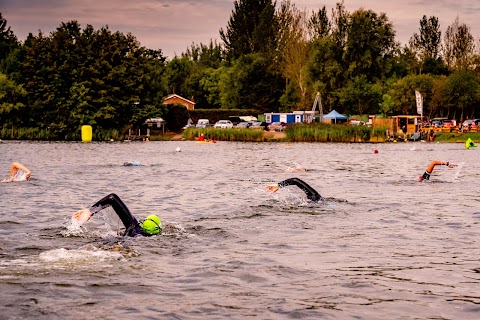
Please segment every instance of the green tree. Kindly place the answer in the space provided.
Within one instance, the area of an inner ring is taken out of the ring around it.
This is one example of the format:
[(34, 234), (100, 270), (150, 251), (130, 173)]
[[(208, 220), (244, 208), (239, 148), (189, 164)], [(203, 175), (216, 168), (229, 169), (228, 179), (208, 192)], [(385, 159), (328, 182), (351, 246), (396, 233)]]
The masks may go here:
[(432, 16), (427, 19), (425, 14), (420, 21), (420, 25), (419, 34), (415, 33), (412, 37), (413, 44), (419, 49), (422, 60), (424, 60), (427, 58), (431, 58), (435, 59), (439, 57), (440, 52), (441, 48), (441, 36), (440, 25), (436, 16)]
[(171, 93), (175, 93), (182, 96), (188, 96), (188, 89), (185, 84), (185, 80), (191, 75), (194, 68), (194, 64), (189, 58), (185, 57), (174, 57), (167, 65), (165, 74), (169, 92)]
[(239, 0), (234, 2), (234, 8), (228, 22), (226, 30), (220, 29), (220, 37), (224, 44), (227, 56), (231, 62), (232, 61), (244, 55), (255, 53), (260, 53), (268, 57), (274, 57), (276, 53), (278, 26), (275, 14), (275, 9), (276, 3), (271, 0)]
[(81, 124), (90, 124), (99, 126), (105, 129), (121, 129), (128, 125), (140, 125), (148, 115), (160, 115), (162, 111), (162, 98), (166, 92), (162, 78), (165, 60), (160, 51), (149, 50), (141, 47), (135, 37), (130, 34), (125, 35), (119, 32), (112, 32), (106, 27), (96, 30), (89, 26), (82, 30), (75, 20), (61, 25), (47, 37), (40, 33), (36, 36), (31, 36), (25, 44), (25, 55), (21, 65), (21, 76), (28, 94), (28, 109), (33, 121), (41, 127), (49, 127), (60, 132), (76, 130)]
[(390, 95), (386, 94), (385, 93), (382, 97), (382, 101), (383, 102), (379, 103), (379, 111), (385, 115), (386, 116), (390, 114), (393, 110), (395, 104)]
[(212, 68), (218, 68), (224, 63), (225, 59), (225, 53), (222, 47), (215, 41), (210, 40), (210, 43), (207, 45), (200, 43), (199, 45), (193, 44), (187, 49), (185, 53), (182, 53), (182, 57), (186, 58), (203, 67)]
[(447, 66), (454, 70), (463, 70), (471, 68), (474, 56), (475, 56), (475, 46), (474, 39), (470, 31), (470, 28), (464, 23), (460, 23), (458, 16), (451, 25), (447, 27), (444, 38), (444, 55)]
[(348, 36), (343, 56), (343, 62), (348, 66), (346, 71), (350, 77), (354, 78), (358, 76), (365, 75), (367, 80), (371, 82), (386, 78), (390, 74), (391, 70), (389, 60), (393, 59), (397, 45), (395, 41), (395, 32), (392, 25), (385, 14), (377, 15), (374, 11), (361, 9), (354, 12), (350, 17), (347, 30)]
[(418, 61), (420, 68), (419, 73), (444, 74), (448, 71), (440, 55), (441, 47), (441, 36), (440, 25), (437, 17), (433, 16), (428, 18), (424, 15), (420, 22), (420, 26), (419, 33), (415, 33), (410, 40), (410, 48), (415, 55), (415, 57)]
[(436, 77), (429, 74), (422, 74), (420, 75), (409, 75), (393, 83), (387, 94), (391, 96), (394, 103), (394, 111), (396, 114), (411, 115), (416, 115), (417, 113), (415, 93), (416, 90), (422, 94), (423, 98), (423, 114), (430, 117), (432, 114), (432, 109), (431, 102), (433, 94), (433, 90)]
[(465, 70), (459, 70), (448, 77), (443, 87), (442, 94), (443, 97), (442, 102), (447, 109), (448, 116), (461, 121), (468, 118), (472, 119), (479, 115), (477, 107), (480, 103), (480, 79), (473, 71)]
[(272, 66), (267, 59), (259, 54), (249, 54), (235, 60), (231, 68), (225, 69), (220, 78), (220, 96), (222, 108), (255, 109), (265, 111), (278, 111), (278, 101), (282, 93), (282, 87), (283, 81), (281, 77)]
[(217, 109), (221, 108), (220, 93), (220, 86), (219, 88), (220, 77), (224, 69), (223, 67), (217, 69), (209, 68), (204, 69), (199, 84), (202, 93), (206, 103), (202, 108), (213, 108)]
[(326, 6), (324, 6), (316, 12), (313, 12), (308, 21), (308, 26), (309, 34), (312, 39), (322, 38), (327, 36), (330, 34), (332, 26), (327, 14)]
[(1, 11), (0, 13), (0, 71), (5, 72), (5, 67), (6, 69), (5, 63), (8, 56), (13, 52), (21, 46), (17, 38), (9, 26), (7, 29), (7, 20), (3, 18)]
[[(308, 21), (306, 11), (299, 10), (287, 0), (282, 2), (278, 15), (278, 19), (280, 26), (279, 38), (280, 66), (283, 76), (287, 81), (287, 89), (286, 96), (292, 96), (299, 97), (298, 104), (301, 109), (305, 109), (309, 100), (308, 94), (308, 81), (305, 67), (308, 60)], [(296, 106), (291, 106), (293, 110)], [(294, 90), (297, 92), (290, 92)], [(284, 101), (283, 105), (286, 106)]]
[(344, 107), (344, 112), (350, 114), (359, 114), (360, 116), (366, 113), (375, 113), (378, 109), (378, 104), (381, 99), (381, 87), (377, 85), (369, 83), (365, 75), (358, 76), (347, 82), (347, 86), (338, 91), (340, 102)]
[(14, 81), (9, 79), (4, 73), (0, 73), (0, 124), (5, 125), (23, 125), (23, 119), (28, 118), (25, 108), (24, 100), (27, 93), (21, 85), (17, 85)]

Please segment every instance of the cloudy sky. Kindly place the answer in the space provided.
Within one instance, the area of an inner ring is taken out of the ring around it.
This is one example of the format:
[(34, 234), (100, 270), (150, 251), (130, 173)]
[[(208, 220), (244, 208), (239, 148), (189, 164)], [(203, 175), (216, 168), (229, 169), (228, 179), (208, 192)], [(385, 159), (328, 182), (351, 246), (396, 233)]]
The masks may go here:
[[(0, 0), (0, 11), (18, 38), (23, 41), (30, 32), (36, 35), (40, 29), (45, 35), (55, 30), (61, 22), (76, 20), (84, 27), (89, 23), (96, 28), (108, 25), (111, 31), (131, 32), (146, 48), (161, 49), (166, 56), (170, 58), (185, 51), (192, 43), (208, 43), (210, 39), (219, 40), (219, 29), (225, 27), (234, 7), (234, 0)], [(385, 12), (397, 32), (397, 40), (404, 44), (419, 28), (419, 21), (423, 15), (438, 17), (442, 32), (452, 23), (457, 16), (470, 27), (475, 38), (480, 37), (480, 0), (475, 0), (344, 0), (347, 11), (352, 12), (360, 8), (370, 9), (378, 13)], [(317, 10), (325, 5), (329, 12), (339, 0), (291, 0), (299, 9)]]

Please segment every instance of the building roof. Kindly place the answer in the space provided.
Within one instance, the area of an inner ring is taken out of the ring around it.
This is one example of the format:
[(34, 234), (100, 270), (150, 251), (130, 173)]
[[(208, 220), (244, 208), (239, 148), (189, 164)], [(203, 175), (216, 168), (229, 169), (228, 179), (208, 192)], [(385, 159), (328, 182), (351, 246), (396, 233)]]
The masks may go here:
[(176, 94), (172, 94), (168, 95), (165, 99), (164, 97), (164, 101), (166, 101), (173, 98), (177, 98), (182, 100), (188, 103), (195, 105), (196, 103), (190, 100), (180, 96)]

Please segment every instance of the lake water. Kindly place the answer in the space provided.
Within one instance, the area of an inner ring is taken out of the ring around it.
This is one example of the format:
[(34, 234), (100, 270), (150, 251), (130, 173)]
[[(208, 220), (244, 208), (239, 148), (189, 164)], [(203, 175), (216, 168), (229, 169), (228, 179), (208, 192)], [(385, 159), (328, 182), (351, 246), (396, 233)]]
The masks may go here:
[[(30, 182), (0, 183), (0, 319), (300, 319), (478, 319), (480, 314), (480, 196), (477, 189), (480, 176), (480, 150), (465, 150), (463, 144), (410, 143), (373, 144), (258, 143), (219, 142), (215, 144), (197, 144), (193, 142), (61, 143), (0, 142), (0, 171), (7, 177), (12, 161), (19, 161), (33, 172)], [(70, 217), (77, 210), (87, 208), (102, 197), (115, 192), (139, 219), (157, 212), (165, 227), (163, 236), (126, 238), (117, 235), (118, 220), (110, 208), (102, 211), (80, 229), (72, 228)], [(294, 176), (301, 178), (319, 191), (327, 201), (315, 204), (304, 202), (297, 187), (287, 187), (273, 194), (265, 192), (264, 186)], [(433, 159), (461, 164), (456, 168), (436, 167), (429, 182), (415, 182)], [(287, 167), (305, 167), (308, 172), (288, 173)], [(141, 161), (142, 167), (123, 167), (125, 161)]]

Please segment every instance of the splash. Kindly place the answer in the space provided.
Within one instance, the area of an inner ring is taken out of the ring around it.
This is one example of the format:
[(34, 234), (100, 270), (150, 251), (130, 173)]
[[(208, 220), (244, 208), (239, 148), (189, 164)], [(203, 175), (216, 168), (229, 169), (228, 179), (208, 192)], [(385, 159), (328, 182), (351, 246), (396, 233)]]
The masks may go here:
[(452, 180), (454, 181), (458, 181), (459, 180), (459, 176), (465, 163), (466, 162), (462, 162), (458, 163), (458, 164), (456, 168), (456, 171), (454, 175)]
[(123, 260), (124, 258), (120, 252), (102, 250), (97, 248), (93, 246), (87, 246), (80, 249), (75, 249), (71, 250), (63, 248), (56, 249), (43, 252), (39, 254), (39, 261), (46, 263), (57, 264), (65, 266), (72, 265), (92, 264), (101, 262), (110, 261)]
[(303, 172), (308, 171), (299, 164), (295, 162), (294, 161), (293, 166), (288, 166), (286, 169), (287, 172)]
[(18, 170), (16, 174), (14, 176), (10, 176), (4, 179), (0, 180), (0, 182), (16, 182), (27, 181), (27, 172), (26, 172), (22, 170)]

